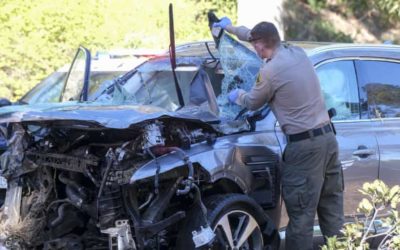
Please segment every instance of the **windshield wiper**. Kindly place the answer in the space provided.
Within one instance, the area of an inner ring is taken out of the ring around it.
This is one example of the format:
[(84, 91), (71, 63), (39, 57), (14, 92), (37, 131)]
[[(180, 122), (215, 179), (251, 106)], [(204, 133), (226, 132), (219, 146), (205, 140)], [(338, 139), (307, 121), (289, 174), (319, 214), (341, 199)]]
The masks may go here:
[(136, 69), (134, 69), (119, 77), (114, 80), (116, 84), (122, 85), (126, 83), (133, 75), (137, 73), (138, 70)]
[[(123, 75), (112, 80), (112, 83), (101, 92), (102, 93), (97, 96), (99, 96), (103, 95), (105, 93), (109, 94), (112, 93), (116, 85), (120, 85), (121, 86), (125, 84), (133, 75), (137, 73), (137, 71), (139, 70), (135, 69), (133, 70), (132, 70)], [(97, 99), (97, 98), (98, 97), (94, 98)]]

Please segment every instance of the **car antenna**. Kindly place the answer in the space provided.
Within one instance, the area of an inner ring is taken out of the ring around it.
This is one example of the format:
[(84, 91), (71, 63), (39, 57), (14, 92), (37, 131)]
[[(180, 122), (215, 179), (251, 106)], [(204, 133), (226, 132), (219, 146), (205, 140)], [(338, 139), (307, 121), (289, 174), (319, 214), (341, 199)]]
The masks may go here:
[(172, 3), (170, 3), (169, 8), (169, 30), (170, 40), (169, 53), (172, 70), (176, 90), (180, 106), (180, 107), (184, 107), (184, 102), (182, 92), (180, 87), (178, 81), (175, 70), (176, 68), (176, 63), (175, 42), (174, 24), (173, 15), (173, 7)]

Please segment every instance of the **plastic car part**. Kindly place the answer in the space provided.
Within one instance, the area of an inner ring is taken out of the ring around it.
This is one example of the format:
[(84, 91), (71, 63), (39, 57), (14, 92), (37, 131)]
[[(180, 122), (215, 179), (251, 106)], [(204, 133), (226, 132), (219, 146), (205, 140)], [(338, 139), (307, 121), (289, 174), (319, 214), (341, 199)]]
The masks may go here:
[[(1, 214), (0, 212), (1, 217), (8, 218), (4, 221), (2, 221), (1, 228), (5, 227), (8, 223), (8, 225), (13, 225), (17, 223), (20, 219), (21, 200), (22, 192), (22, 188), (15, 179), (8, 184), (8, 187), (4, 205), (4, 209)], [(1, 230), (0, 231), (4, 232), (5, 231)]]
[(119, 220), (115, 221), (115, 227), (110, 228), (103, 230), (101, 232), (109, 235), (109, 249), (128, 250), (136, 250), (136, 245), (131, 233), (130, 225), (128, 220)]
[(161, 145), (161, 146), (165, 145), (165, 140), (162, 135), (161, 130), (162, 123), (157, 121), (156, 121), (153, 123), (149, 124), (145, 127), (144, 132), (145, 142), (143, 146), (143, 149), (152, 148), (150, 147)]
[[(239, 249), (247, 243), (248, 249), (270, 249), (280, 249), (276, 247), (279, 243), (278, 232), (275, 230), (268, 230), (273, 223), (253, 199), (245, 195), (239, 194), (227, 194), (225, 195), (217, 195), (208, 197), (204, 202), (208, 210), (207, 215), (207, 219), (216, 236), (211, 248), (216, 249), (223, 249), (229, 247), (229, 249)], [(203, 222), (200, 212), (201, 210), (196, 207), (191, 212), (190, 216), (188, 217), (179, 234), (178, 241), (178, 249), (182, 248), (189, 250), (196, 249), (195, 242), (188, 242), (187, 237), (192, 236), (192, 232), (200, 228)], [(251, 229), (255, 229), (248, 234), (244, 234), (245, 229)]]
[(192, 234), (193, 235), (192, 239), (194, 243), (196, 248), (204, 246), (211, 244), (215, 237), (215, 235), (212, 229), (208, 226), (205, 228), (202, 226), (201, 226), (199, 231), (193, 231)]

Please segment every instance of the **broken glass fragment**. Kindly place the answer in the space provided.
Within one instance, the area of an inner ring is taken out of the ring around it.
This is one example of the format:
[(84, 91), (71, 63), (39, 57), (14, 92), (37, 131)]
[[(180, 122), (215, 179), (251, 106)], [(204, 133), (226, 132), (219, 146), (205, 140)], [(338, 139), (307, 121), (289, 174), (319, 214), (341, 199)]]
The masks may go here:
[(249, 91), (254, 84), (256, 80), (257, 75), (263, 61), (252, 51), (242, 44), (237, 41), (227, 34), (222, 34), (218, 48), (221, 66), (224, 71), (224, 78), (222, 81), (221, 94), (218, 96), (217, 101), (220, 109), (221, 119), (233, 119), (239, 112), (243, 108), (237, 105), (229, 103), (227, 96), (231, 90), (238, 88)]

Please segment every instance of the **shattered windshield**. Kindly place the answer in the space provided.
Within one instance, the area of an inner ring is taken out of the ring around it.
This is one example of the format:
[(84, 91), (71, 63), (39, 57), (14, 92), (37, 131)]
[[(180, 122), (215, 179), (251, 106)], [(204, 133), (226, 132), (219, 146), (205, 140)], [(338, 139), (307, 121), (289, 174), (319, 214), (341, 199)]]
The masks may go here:
[[(145, 105), (149, 105), (161, 107), (169, 111), (175, 111), (180, 107), (170, 63), (169, 58), (162, 58), (144, 64), (136, 69), (133, 75), (125, 81), (114, 84), (110, 92), (101, 95), (95, 101), (108, 102), (115, 105), (122, 104)], [(193, 82), (198, 73), (201, 60), (196, 58), (180, 58), (177, 62), (178, 67), (176, 70), (177, 79), (183, 95), (185, 105), (190, 105), (190, 90)]]
[[(219, 116), (223, 120), (231, 120), (238, 114), (241, 109), (238, 105), (229, 103), (226, 95), (234, 88), (239, 88), (249, 91), (254, 83), (262, 61), (254, 52), (228, 35), (224, 34), (219, 41), (218, 52), (208, 58), (201, 56), (183, 56), (177, 58), (177, 65), (176, 72), (178, 83), (181, 89), (185, 107), (191, 107), (195, 106), (203, 108)], [(150, 105), (160, 107), (168, 111), (175, 111), (180, 108), (179, 101), (171, 68), (170, 58), (164, 57), (160, 57), (143, 64), (133, 71), (128, 73), (115, 81), (110, 87), (102, 92), (95, 100), (96, 102), (109, 103), (113, 105), (127, 104), (140, 105)]]
[(261, 66), (262, 60), (252, 51), (237, 41), (227, 34), (222, 34), (218, 48), (221, 66), (224, 72), (224, 77), (221, 86), (221, 93), (217, 99), (218, 105), (220, 109), (221, 119), (232, 119), (239, 113), (242, 108), (235, 104), (229, 103), (227, 96), (230, 91), (236, 88), (238, 88), (249, 91), (254, 84), (259, 70)]

